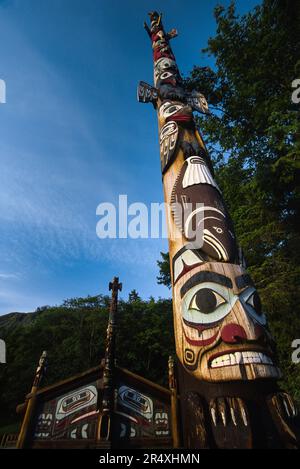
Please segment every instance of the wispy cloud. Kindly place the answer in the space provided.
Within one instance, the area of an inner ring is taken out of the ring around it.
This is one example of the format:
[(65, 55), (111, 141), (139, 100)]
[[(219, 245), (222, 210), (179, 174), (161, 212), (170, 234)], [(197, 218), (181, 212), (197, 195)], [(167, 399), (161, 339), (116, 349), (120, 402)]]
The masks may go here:
[[(120, 96), (114, 96), (119, 86), (128, 89), (128, 83), (117, 83), (119, 57), (113, 57), (114, 70), (101, 56), (101, 45), (106, 43), (108, 37), (98, 38), (99, 56), (91, 52), (92, 68), (102, 61), (96, 79), (93, 71), (79, 69), (81, 84), (77, 82), (74, 61), (80, 60), (85, 65), (82, 54), (75, 52), (69, 64), (69, 52), (74, 50), (72, 41), (80, 41), (71, 26), (71, 39), (66, 49), (61, 45), (66, 60), (56, 60), (56, 53), (48, 54), (54, 36), (41, 35), (42, 47), (27, 33), (30, 29), (25, 18), (28, 11), (21, 10), (24, 1), (14, 0), (15, 8), (2, 8), (0, 18), (0, 31), (5, 40), (0, 42), (1, 74), (7, 85), (7, 104), (1, 107), (0, 120), (1, 135), (0, 150), (0, 281), (0, 311), (23, 310), (52, 301), (60, 284), (55, 277), (58, 270), (63, 283), (71, 275), (89, 265), (92, 272), (95, 264), (100, 276), (106, 277), (108, 267), (126, 272), (132, 279), (137, 278), (146, 283), (145, 268), (155, 269), (160, 247), (160, 241), (134, 240), (99, 240), (96, 235), (96, 208), (100, 202), (117, 202), (119, 193), (129, 193), (129, 203), (144, 199), (136, 189), (144, 189), (146, 200), (149, 180), (142, 185), (138, 176), (143, 169), (143, 158), (146, 158), (145, 139), (151, 139), (140, 122), (132, 123)], [(36, 16), (49, 8), (35, 1)], [(77, 284), (65, 294), (72, 295), (81, 281), (78, 274)], [(50, 2), (56, 5), (56, 15), (61, 10), (61, 2)], [(135, 102), (133, 88), (131, 97), (124, 100)], [(34, 30), (39, 15), (32, 19)], [(65, 295), (63, 286), (58, 295)], [(77, 11), (83, 6), (77, 1)], [(90, 2), (89, 8), (94, 9), (94, 2)], [(101, 36), (101, 29), (97, 28), (97, 35)], [(110, 73), (117, 81), (112, 83)], [(104, 82), (98, 84), (103, 76)]]
[[(70, 86), (58, 72), (54, 66), (46, 61), (10, 22), (10, 27), (15, 41), (22, 45), (23, 59), (19, 65), (20, 73), (9, 81), (10, 95), (7, 106), (5, 126), (7, 138), (0, 144), (1, 165), (0, 184), (0, 217), (2, 225), (2, 245), (5, 252), (0, 253), (7, 258), (9, 250), (12, 261), (20, 262), (30, 252), (35, 259), (41, 258), (54, 261), (62, 257), (70, 260), (82, 257), (108, 258), (114, 250), (113, 246), (107, 249), (108, 242), (101, 243), (96, 237), (95, 230), (97, 221), (95, 214), (97, 204), (103, 201), (111, 200), (116, 197), (116, 187), (121, 180), (126, 180), (126, 172), (117, 173), (110, 158), (105, 157), (99, 137), (90, 130), (88, 114), (69, 90)], [(127, 256), (128, 248), (124, 247), (123, 263), (132, 258)], [(12, 138), (12, 133), (20, 132), (18, 139)], [(114, 181), (113, 186), (107, 181)], [(32, 135), (36, 124), (36, 132)], [(104, 164), (106, 176), (103, 171)]]
[(15, 279), (19, 278), (19, 275), (18, 274), (10, 273), (1, 273), (0, 271), (0, 279), (2, 280)]

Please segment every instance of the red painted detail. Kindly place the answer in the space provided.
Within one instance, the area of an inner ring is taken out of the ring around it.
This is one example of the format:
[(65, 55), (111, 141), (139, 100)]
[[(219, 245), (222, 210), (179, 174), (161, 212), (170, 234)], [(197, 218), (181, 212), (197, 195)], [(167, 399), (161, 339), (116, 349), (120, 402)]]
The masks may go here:
[(181, 122), (189, 122), (193, 120), (193, 118), (191, 114), (184, 114), (176, 113), (178, 114), (174, 114), (166, 119), (166, 122), (172, 121)]
[[(151, 37), (152, 42), (156, 42), (157, 40), (161, 40), (161, 35), (156, 32), (152, 34)], [(164, 35), (163, 37), (165, 38)]]
[(177, 82), (175, 78), (171, 79), (173, 78), (167, 78), (169, 79), (161, 80), (162, 85), (163, 84), (169, 84), (173, 86), (176, 86), (177, 84)]
[(202, 340), (194, 340), (189, 338), (184, 331), (185, 338), (187, 342), (191, 345), (196, 346), (204, 346), (212, 344), (216, 339), (218, 335), (218, 332), (210, 338)]
[(175, 58), (173, 54), (170, 50), (163, 52), (160, 51), (160, 49), (155, 49), (153, 53), (154, 61), (156, 62), (158, 59), (163, 58), (168, 58), (175, 61)]
[(200, 333), (205, 330), (214, 327), (214, 326), (210, 324), (203, 326), (205, 325), (200, 324), (192, 323), (188, 321), (183, 318), (183, 323), (188, 327), (198, 330), (199, 334)]
[[(174, 285), (176, 284), (181, 277), (195, 268), (202, 265), (202, 262), (196, 263), (192, 265), (188, 265), (182, 260), (183, 265), (183, 269), (174, 283)], [(200, 325), (199, 327), (201, 327)]]
[(247, 335), (243, 327), (237, 324), (232, 323), (226, 325), (222, 328), (221, 333), (222, 340), (226, 343), (236, 343), (240, 341), (240, 339), (246, 340), (247, 339)]

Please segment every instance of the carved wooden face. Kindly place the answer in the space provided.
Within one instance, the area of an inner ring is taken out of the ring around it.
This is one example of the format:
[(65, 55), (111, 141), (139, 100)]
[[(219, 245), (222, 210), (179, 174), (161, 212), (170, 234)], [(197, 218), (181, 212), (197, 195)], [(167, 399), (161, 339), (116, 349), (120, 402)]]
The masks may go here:
[(161, 57), (155, 61), (154, 72), (154, 82), (156, 86), (158, 80), (162, 79), (166, 79), (177, 74), (178, 72), (176, 63), (172, 58), (166, 57)]
[(280, 378), (280, 373), (273, 361), (272, 339), (266, 327), (266, 319), (261, 310), (261, 306), (258, 294), (252, 283), (250, 278), (240, 266), (232, 264), (220, 263), (205, 263), (195, 252), (187, 250), (177, 257), (173, 263), (174, 300), (175, 306), (175, 321), (177, 353), (184, 367), (199, 379), (210, 381), (249, 380), (261, 378)]

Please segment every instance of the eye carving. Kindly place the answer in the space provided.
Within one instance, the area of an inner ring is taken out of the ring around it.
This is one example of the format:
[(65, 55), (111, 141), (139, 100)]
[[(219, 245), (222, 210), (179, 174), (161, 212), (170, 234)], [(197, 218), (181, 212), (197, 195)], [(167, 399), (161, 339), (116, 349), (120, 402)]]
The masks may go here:
[(204, 288), (197, 291), (193, 297), (191, 301), (189, 306), (189, 310), (195, 310), (201, 313), (206, 314), (210, 314), (216, 311), (217, 308), (227, 302), (222, 296), (213, 290), (208, 288)]
[(258, 315), (262, 315), (262, 307), (259, 295), (258, 295), (257, 291), (254, 291), (247, 300), (247, 302), (246, 303), (252, 307)]
[(163, 81), (164, 80), (174, 75), (172, 74), (174, 73), (168, 72), (163, 72), (160, 77)]
[(203, 282), (201, 287), (197, 285), (188, 291), (184, 298), (182, 305), (182, 315), (185, 320), (191, 323), (199, 325), (203, 325), (216, 323), (224, 319), (231, 311), (236, 298), (231, 291), (226, 287), (216, 284), (213, 282)]
[(239, 295), (241, 301), (248, 314), (249, 314), (258, 322), (263, 325), (267, 325), (267, 320), (265, 315), (262, 310), (262, 306), (258, 292), (252, 287), (248, 288)]
[(175, 62), (168, 59), (163, 59), (161, 63), (161, 68), (164, 69), (171, 67), (173, 64)]
[(167, 118), (171, 116), (176, 113), (184, 107), (183, 105), (179, 104), (172, 104), (169, 102), (165, 102), (161, 107), (159, 112), (161, 117)]
[(165, 112), (167, 114), (171, 115), (171, 114), (176, 112), (180, 107), (176, 106), (172, 106), (168, 108)]

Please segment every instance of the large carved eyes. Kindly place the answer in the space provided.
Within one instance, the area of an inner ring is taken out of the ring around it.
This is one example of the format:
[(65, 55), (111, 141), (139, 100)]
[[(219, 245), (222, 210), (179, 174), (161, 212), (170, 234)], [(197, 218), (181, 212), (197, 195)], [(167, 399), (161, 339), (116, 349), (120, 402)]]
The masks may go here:
[(237, 300), (239, 300), (242, 306), (249, 316), (262, 325), (265, 326), (267, 322), (266, 317), (262, 312), (260, 299), (255, 287), (248, 287), (238, 295), (235, 295), (232, 290), (212, 282), (205, 282), (192, 288), (184, 295), (182, 305), (182, 314), (184, 319), (189, 322), (199, 325), (212, 324), (220, 321), (231, 312)]
[(204, 314), (210, 314), (214, 312), (218, 307), (227, 301), (219, 294), (213, 290), (207, 288), (203, 288), (198, 291), (193, 297), (190, 304), (189, 309), (194, 309)]
[(167, 102), (163, 104), (162, 105), (159, 112), (161, 117), (165, 118), (166, 119), (176, 113), (183, 108), (183, 105), (181, 104), (173, 104), (169, 102)]
[(182, 106), (176, 105), (174, 105), (169, 107), (165, 110), (164, 115), (166, 117), (170, 116), (177, 112), (177, 111), (181, 109)]
[(160, 79), (162, 80), (166, 80), (166, 79), (171, 77), (175, 75), (174, 74), (170, 72), (164, 72), (160, 75)]
[(162, 59), (159, 64), (158, 64), (161, 70), (169, 68), (175, 65), (175, 62), (171, 59), (166, 58), (162, 58)]
[(174, 60), (167, 58), (161, 58), (155, 62), (155, 74), (156, 78), (158, 77), (160, 73), (165, 71), (168, 69), (172, 69), (176, 70), (177, 68), (176, 63)]
[(183, 300), (182, 311), (183, 318), (187, 321), (198, 325), (201, 324), (211, 324), (222, 320), (226, 315), (230, 313), (232, 306), (231, 292), (226, 288), (211, 282), (205, 282), (194, 287), (188, 291)]
[(259, 295), (258, 295), (257, 291), (254, 291), (250, 296), (247, 301), (247, 305), (248, 304), (253, 307), (258, 315), (262, 315), (262, 307)]
[(254, 287), (249, 287), (251, 288), (248, 288), (240, 294), (240, 298), (245, 308), (250, 315), (258, 322), (264, 325), (267, 323), (266, 317), (262, 311), (262, 308), (260, 298), (258, 294), (258, 293)]

